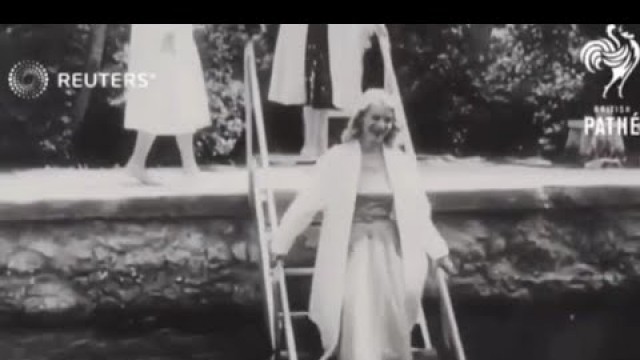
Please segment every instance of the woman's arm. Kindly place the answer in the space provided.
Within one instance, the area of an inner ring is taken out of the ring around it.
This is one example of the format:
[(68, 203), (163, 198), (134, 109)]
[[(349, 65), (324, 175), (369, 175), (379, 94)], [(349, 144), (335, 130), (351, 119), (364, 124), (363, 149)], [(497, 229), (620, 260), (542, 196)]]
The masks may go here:
[(423, 192), (420, 197), (424, 211), (427, 215), (426, 224), (426, 231), (424, 235), (425, 241), (424, 240), (425, 251), (430, 258), (435, 261), (436, 265), (446, 271), (450, 275), (456, 274), (457, 271), (449, 255), (449, 248), (444, 238), (435, 225), (433, 219), (431, 203)]
[(431, 204), (423, 192), (420, 197), (424, 211), (427, 215), (426, 224), (425, 223), (424, 245), (425, 251), (430, 258), (434, 261), (437, 266), (441, 268), (450, 275), (455, 275), (457, 271), (449, 255), (449, 248), (445, 240), (435, 225), (432, 215), (432, 211)]
[(425, 227), (427, 232), (424, 234), (425, 240), (425, 250), (431, 259), (436, 260), (449, 255), (449, 250), (448, 245), (435, 225), (432, 216), (431, 206), (427, 197), (423, 194), (424, 200), (420, 200), (424, 203), (423, 206), (426, 210), (427, 216)]
[(319, 159), (315, 166), (309, 182), (297, 195), (286, 211), (277, 228), (274, 234), (271, 246), (272, 251), (275, 256), (280, 257), (287, 254), (296, 239), (311, 223), (318, 212), (324, 209), (326, 202), (324, 188), (330, 169), (329, 151)]
[(421, 229), (423, 233), (421, 236), (424, 240), (422, 241), (423, 247), (428, 256), (439, 263), (444, 262), (448, 259), (449, 252), (449, 248), (445, 240), (435, 225), (433, 220), (432, 207), (421, 183), (421, 179), (416, 160), (406, 153), (402, 153), (400, 157), (404, 163), (402, 168), (406, 171), (407, 179), (410, 183), (408, 185), (415, 189), (417, 213), (425, 217), (423, 225)]

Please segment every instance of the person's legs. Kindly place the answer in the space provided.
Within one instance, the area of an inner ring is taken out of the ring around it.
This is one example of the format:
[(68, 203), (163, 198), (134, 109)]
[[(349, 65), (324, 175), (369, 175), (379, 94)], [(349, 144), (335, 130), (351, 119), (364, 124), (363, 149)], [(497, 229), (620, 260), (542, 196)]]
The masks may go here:
[(315, 109), (307, 106), (303, 108), (304, 126), (304, 143), (301, 152), (302, 156), (318, 157), (326, 151), (328, 147), (328, 110), (322, 109)]
[(303, 145), (301, 149), (301, 156), (311, 156), (313, 152), (313, 146), (312, 142), (313, 136), (313, 131), (312, 127), (314, 122), (313, 109), (306, 105), (303, 109)]
[(376, 283), (375, 272), (370, 272), (376, 265), (374, 257), (375, 253), (372, 245), (373, 239), (366, 238), (359, 231), (355, 230), (356, 237), (351, 238), (351, 248), (349, 252), (345, 274), (345, 282), (339, 344), (337, 356), (338, 360), (382, 360), (382, 344), (380, 337), (380, 328), (382, 324), (379, 318), (379, 312), (382, 307), (380, 292)]
[(154, 183), (149, 177), (145, 169), (147, 157), (155, 139), (155, 135), (142, 131), (138, 131), (137, 134), (134, 151), (127, 164), (126, 169), (128, 173), (136, 178), (143, 183), (150, 184)]
[(194, 174), (199, 172), (199, 170), (195, 156), (193, 142), (193, 133), (182, 134), (176, 135), (176, 138), (181, 158), (184, 171), (189, 174)]
[(324, 109), (320, 110), (316, 110), (317, 135), (316, 138), (318, 142), (317, 146), (318, 150), (318, 156), (319, 156), (326, 152), (329, 146), (329, 111)]

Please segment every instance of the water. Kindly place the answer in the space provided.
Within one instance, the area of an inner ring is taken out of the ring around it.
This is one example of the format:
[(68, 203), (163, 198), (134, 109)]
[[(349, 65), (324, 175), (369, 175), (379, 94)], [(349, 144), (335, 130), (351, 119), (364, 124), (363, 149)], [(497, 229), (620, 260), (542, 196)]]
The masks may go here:
[(136, 334), (108, 334), (89, 330), (36, 332), (30, 331), (4, 332), (0, 333), (0, 351), (3, 360), (133, 360), (184, 360), (188, 359), (211, 360), (259, 359), (264, 357), (244, 345), (246, 340), (244, 335), (234, 332), (196, 333), (180, 331), (173, 329), (160, 329), (155, 331)]
[(161, 316), (148, 316), (140, 314), (124, 314), (120, 313), (102, 314), (90, 324), (75, 325), (62, 327), (45, 323), (32, 324), (0, 330), (0, 360), (6, 360), (256, 360), (267, 359), (269, 354), (268, 343), (262, 324), (262, 316), (254, 312), (242, 313), (234, 311), (203, 314), (173, 314), (169, 311)]
[(461, 330), (469, 360), (640, 360), (640, 297), (617, 294), (595, 298), (564, 300), (550, 300), (527, 305), (521, 304), (490, 303), (470, 305), (460, 308), (459, 314)]
[[(127, 321), (125, 316), (111, 316), (89, 326), (60, 328), (56, 327), (14, 328), (0, 330), (0, 359), (5, 360), (241, 360), (262, 360), (270, 358), (260, 313), (230, 313), (226, 315), (173, 315), (163, 319)], [(460, 328), (469, 360), (640, 360), (640, 297), (612, 296), (598, 299), (559, 301), (531, 304), (513, 304), (490, 302), (457, 305)], [(441, 344), (438, 307), (428, 304), (427, 309), (431, 329), (437, 343)], [(314, 331), (305, 331), (300, 340), (305, 344), (318, 343)]]

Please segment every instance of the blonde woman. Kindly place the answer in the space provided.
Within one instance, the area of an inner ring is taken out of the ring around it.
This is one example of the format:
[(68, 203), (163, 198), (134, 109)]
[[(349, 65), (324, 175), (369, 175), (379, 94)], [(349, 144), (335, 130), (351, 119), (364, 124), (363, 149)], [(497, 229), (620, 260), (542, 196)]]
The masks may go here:
[(193, 136), (196, 131), (210, 125), (209, 107), (204, 75), (198, 51), (193, 36), (193, 24), (132, 24), (129, 63), (128, 72), (153, 74), (147, 88), (132, 88), (127, 91), (127, 102), (125, 112), (125, 128), (137, 131), (137, 137), (134, 151), (127, 165), (127, 172), (142, 182), (148, 184), (156, 183), (149, 176), (145, 168), (145, 162), (156, 136), (174, 136), (177, 141), (184, 171), (188, 174), (194, 174), (199, 171), (193, 148)]
[(396, 148), (393, 144), (398, 131), (393, 100), (384, 90), (372, 89), (365, 92), (343, 136), (343, 143), (332, 148), (319, 159), (309, 185), (300, 192), (285, 214), (275, 235), (272, 250), (277, 261), (284, 259), (297, 235), (307, 228), (317, 212), (323, 211), (323, 220), (317, 253), (310, 303), (310, 316), (319, 329), (325, 353), (323, 359), (337, 354), (339, 360), (411, 360), (410, 333), (418, 318), (424, 284), (426, 280), (429, 259), (449, 273), (456, 272), (448, 255), (448, 247), (431, 220), (431, 209), (413, 159)]

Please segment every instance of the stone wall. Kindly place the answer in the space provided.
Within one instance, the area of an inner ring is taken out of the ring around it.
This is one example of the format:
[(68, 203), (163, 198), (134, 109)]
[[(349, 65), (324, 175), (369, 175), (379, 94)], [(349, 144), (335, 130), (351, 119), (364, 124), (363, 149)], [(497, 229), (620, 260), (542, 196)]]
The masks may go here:
[[(549, 210), (510, 212), (439, 213), (435, 215), (436, 225), (448, 243), (460, 273), (451, 279), (451, 291), (457, 300), (493, 299), (523, 301), (547, 300), (567, 296), (598, 294), (611, 290), (632, 289), (640, 283), (640, 218), (640, 212), (632, 210), (603, 210), (575, 209), (571, 211), (561, 210)], [(293, 264), (298, 265), (312, 264), (317, 237), (317, 228), (312, 228), (301, 237), (292, 251)], [(435, 288), (429, 288), (427, 295), (435, 295)]]
[[(257, 240), (251, 210), (246, 204), (232, 207), (223, 218), (224, 209), (218, 209), (214, 216), (170, 216), (145, 213), (145, 217), (85, 218), (78, 214), (66, 220), (5, 220), (0, 223), (0, 313), (26, 315), (31, 317), (60, 315), (67, 319), (85, 319), (104, 309), (142, 311), (211, 309), (219, 306), (238, 305), (259, 309), (262, 303)], [(636, 290), (640, 276), (640, 211), (630, 202), (640, 192), (618, 191), (620, 199), (569, 190), (554, 197), (539, 192), (457, 193), (432, 195), (436, 223), (449, 244), (461, 274), (451, 279), (452, 292), (455, 300), (498, 299), (529, 302), (566, 296), (583, 296), (621, 290)], [(290, 255), (291, 265), (309, 265), (313, 263), (318, 230), (317, 223), (300, 237)], [(279, 194), (281, 210), (291, 199), (291, 194)], [(237, 197), (236, 206), (247, 198)], [(428, 296), (434, 295), (433, 288), (429, 288)]]
[(96, 310), (117, 309), (153, 311), (168, 307), (176, 310), (234, 304), (255, 306), (260, 301), (255, 237), (252, 232), (252, 223), (246, 220), (204, 219), (185, 219), (120, 221), (100, 220), (84, 220), (61, 222), (22, 222), (6, 224), (0, 228), (0, 310), (29, 315), (63, 315), (67, 318), (83, 319)]

